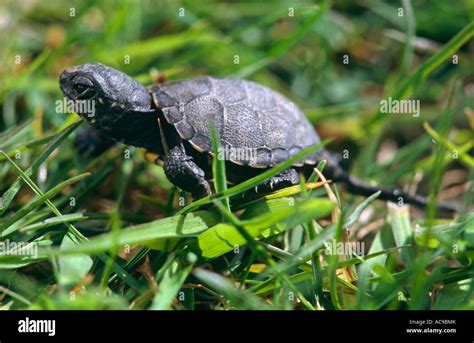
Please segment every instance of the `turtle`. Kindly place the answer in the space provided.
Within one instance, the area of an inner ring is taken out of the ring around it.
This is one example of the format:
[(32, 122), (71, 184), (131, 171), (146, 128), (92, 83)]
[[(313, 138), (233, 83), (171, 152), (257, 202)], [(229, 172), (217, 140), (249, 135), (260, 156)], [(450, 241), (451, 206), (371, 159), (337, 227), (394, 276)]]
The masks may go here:
[(80, 129), (76, 134), (74, 141), (75, 146), (79, 155), (86, 158), (93, 157), (97, 157), (107, 150), (113, 145), (116, 144), (114, 140), (108, 136), (102, 135), (99, 131), (95, 130), (92, 126), (85, 126)]
[[(162, 164), (166, 176), (174, 185), (198, 199), (212, 194), (212, 160), (211, 125), (216, 129), (225, 160), (228, 182), (237, 184), (257, 175), (285, 161), (304, 149), (321, 142), (319, 135), (299, 107), (282, 94), (256, 82), (238, 79), (203, 76), (182, 80), (161, 83), (146, 87), (125, 73), (106, 65), (96, 62), (91, 62), (64, 69), (59, 78), (60, 87), (66, 98), (75, 102), (92, 102), (93, 111), (75, 111), (101, 135), (127, 145), (144, 148), (157, 156), (155, 162)], [(324, 158), (327, 162), (324, 172), (331, 181), (343, 183), (349, 192), (365, 196), (380, 192), (378, 199), (408, 203), (422, 207), (426, 206), (427, 200), (424, 196), (407, 194), (397, 189), (380, 188), (364, 182), (348, 174), (342, 167), (338, 155), (322, 148), (317, 151), (297, 161), (289, 168), (259, 185), (255, 191), (262, 194), (299, 183), (300, 175), (309, 176), (317, 164)], [(439, 206), (450, 212), (454, 211), (450, 205)]]

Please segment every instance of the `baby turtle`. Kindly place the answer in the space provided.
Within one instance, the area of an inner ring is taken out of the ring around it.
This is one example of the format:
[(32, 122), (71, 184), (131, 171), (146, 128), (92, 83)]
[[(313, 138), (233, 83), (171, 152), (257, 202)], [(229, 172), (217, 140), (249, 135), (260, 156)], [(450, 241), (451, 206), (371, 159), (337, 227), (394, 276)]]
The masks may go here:
[[(99, 63), (88, 63), (66, 69), (60, 76), (60, 87), (67, 98), (76, 102), (89, 101), (94, 104), (93, 111), (75, 111), (101, 134), (128, 145), (144, 148), (158, 155), (157, 162), (162, 162), (166, 176), (174, 184), (183, 190), (192, 194), (195, 199), (211, 194), (212, 171), (210, 166), (211, 140), (210, 124), (213, 123), (219, 136), (221, 148), (225, 155), (228, 180), (232, 183), (238, 183), (250, 178), (286, 160), (303, 149), (321, 142), (319, 136), (298, 107), (283, 95), (255, 82), (225, 78), (216, 78), (207, 76), (146, 87), (122, 72)], [(259, 193), (299, 184), (299, 172), (308, 177), (317, 162), (324, 158), (328, 161), (324, 172), (334, 181), (345, 183), (350, 192), (367, 196), (381, 190), (380, 199), (398, 201), (402, 198), (404, 202), (422, 206), (426, 205), (426, 199), (420, 196), (412, 196), (396, 190), (382, 189), (366, 184), (348, 175), (339, 165), (337, 157), (323, 149), (299, 161), (291, 167), (258, 187)]]

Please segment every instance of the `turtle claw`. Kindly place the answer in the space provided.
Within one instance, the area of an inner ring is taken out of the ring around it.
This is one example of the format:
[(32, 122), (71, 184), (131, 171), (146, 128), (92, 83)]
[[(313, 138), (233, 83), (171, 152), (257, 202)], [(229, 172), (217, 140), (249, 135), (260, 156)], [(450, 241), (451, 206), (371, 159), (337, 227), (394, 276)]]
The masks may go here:
[(98, 156), (111, 147), (115, 142), (110, 138), (101, 134), (94, 128), (90, 126), (87, 126), (82, 128), (78, 131), (76, 135), (74, 144), (77, 152), (82, 156), (87, 157), (85, 158)]
[(164, 167), (165, 174), (170, 181), (184, 191), (192, 194), (193, 200), (196, 200), (209, 195), (212, 194), (212, 190), (203, 170), (194, 162), (192, 157), (186, 154), (186, 152), (182, 144), (179, 144), (171, 149), (165, 159)]
[(276, 175), (260, 184), (255, 187), (255, 193), (260, 194), (264, 194), (272, 192), (281, 189), (298, 184), (299, 178), (297, 171), (291, 168), (286, 170), (281, 173)]

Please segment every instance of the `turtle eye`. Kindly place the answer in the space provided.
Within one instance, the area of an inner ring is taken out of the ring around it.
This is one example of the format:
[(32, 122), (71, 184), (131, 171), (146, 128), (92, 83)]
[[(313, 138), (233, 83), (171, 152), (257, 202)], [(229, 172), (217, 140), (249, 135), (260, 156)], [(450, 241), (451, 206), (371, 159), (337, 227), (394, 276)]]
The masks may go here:
[(92, 98), (95, 94), (94, 84), (92, 82), (89, 78), (82, 76), (77, 76), (72, 79), (73, 85), (73, 89), (77, 94), (78, 98), (83, 99), (87, 99)]
[(84, 92), (87, 88), (87, 86), (83, 84), (75, 84), (74, 86), (74, 90), (78, 93), (80, 94)]

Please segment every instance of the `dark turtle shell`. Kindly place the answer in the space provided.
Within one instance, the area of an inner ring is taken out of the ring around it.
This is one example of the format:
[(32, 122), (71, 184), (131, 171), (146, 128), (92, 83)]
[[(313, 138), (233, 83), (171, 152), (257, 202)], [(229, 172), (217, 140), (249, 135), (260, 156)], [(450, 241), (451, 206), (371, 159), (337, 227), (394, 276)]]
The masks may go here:
[[(268, 168), (286, 160), (306, 147), (319, 143), (320, 139), (312, 126), (298, 107), (281, 94), (254, 82), (242, 80), (223, 78), (201, 77), (192, 79), (156, 85), (150, 88), (155, 104), (163, 113), (167, 121), (174, 126), (180, 136), (200, 152), (211, 152), (210, 122), (214, 121), (222, 146), (231, 151), (238, 149), (252, 151), (250, 159), (243, 158), (241, 153), (238, 158), (229, 157), (232, 162), (256, 168)], [(302, 161), (298, 161), (295, 166), (306, 164), (316, 164), (318, 152), (308, 156)]]

